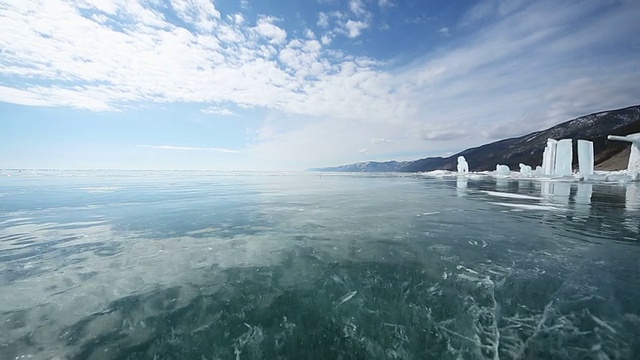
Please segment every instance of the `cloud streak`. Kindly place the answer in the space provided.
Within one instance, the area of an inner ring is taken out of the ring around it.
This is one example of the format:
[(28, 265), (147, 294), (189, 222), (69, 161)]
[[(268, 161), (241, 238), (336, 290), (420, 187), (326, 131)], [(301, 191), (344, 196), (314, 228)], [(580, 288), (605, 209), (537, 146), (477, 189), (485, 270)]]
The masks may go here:
[(221, 108), (216, 106), (211, 106), (201, 110), (203, 112), (201, 113), (228, 116), (237, 116), (239, 115), (230, 110), (225, 108)]
[(143, 148), (147, 148), (157, 150), (185, 151), (205, 151), (209, 152), (232, 153), (242, 153), (242, 150), (229, 149), (225, 148), (207, 147), (197, 147), (185, 146), (163, 145), (150, 145), (140, 144), (136, 146)]

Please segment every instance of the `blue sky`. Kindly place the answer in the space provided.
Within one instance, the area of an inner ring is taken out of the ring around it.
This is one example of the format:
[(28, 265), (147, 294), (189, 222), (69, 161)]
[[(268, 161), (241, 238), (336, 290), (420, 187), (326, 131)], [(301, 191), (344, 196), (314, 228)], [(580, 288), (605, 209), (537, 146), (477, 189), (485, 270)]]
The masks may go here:
[(280, 0), (211, 1), (207, 0), (0, 0), (0, 168), (59, 168), (293, 170), (371, 160), (405, 160), (453, 153), (468, 147), (539, 130), (583, 114), (640, 104), (640, 2), (631, 0), (564, 1)]

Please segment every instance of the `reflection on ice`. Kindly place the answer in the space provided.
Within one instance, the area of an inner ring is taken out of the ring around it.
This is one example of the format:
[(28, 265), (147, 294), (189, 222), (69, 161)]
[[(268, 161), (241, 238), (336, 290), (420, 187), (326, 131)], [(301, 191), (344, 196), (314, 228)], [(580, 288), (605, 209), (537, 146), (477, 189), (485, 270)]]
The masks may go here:
[(574, 187), (576, 187), (576, 191), (575, 200), (576, 204), (586, 205), (591, 204), (591, 199), (593, 191), (593, 184), (585, 183), (583, 184), (578, 184)]
[(626, 189), (625, 204), (627, 210), (632, 211), (636, 211), (640, 209), (640, 186), (636, 183), (631, 183), (626, 185)]
[(458, 177), (456, 181), (457, 194), (458, 196), (462, 196), (466, 195), (467, 190), (468, 186), (468, 179), (467, 179), (463, 177)]
[(571, 183), (559, 182), (542, 182), (542, 196), (549, 201), (558, 204), (568, 207), (570, 194), (571, 187)]

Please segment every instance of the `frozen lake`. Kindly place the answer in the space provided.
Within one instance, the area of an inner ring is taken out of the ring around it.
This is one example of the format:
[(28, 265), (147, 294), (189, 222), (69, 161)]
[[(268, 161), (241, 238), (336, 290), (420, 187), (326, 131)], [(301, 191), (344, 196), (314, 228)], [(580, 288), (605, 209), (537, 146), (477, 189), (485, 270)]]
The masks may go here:
[(576, 359), (640, 359), (640, 184), (619, 185), (482, 179), (432, 179), (415, 175), (367, 174), (270, 173), (54, 171), (33, 173), (0, 171), (0, 359)]

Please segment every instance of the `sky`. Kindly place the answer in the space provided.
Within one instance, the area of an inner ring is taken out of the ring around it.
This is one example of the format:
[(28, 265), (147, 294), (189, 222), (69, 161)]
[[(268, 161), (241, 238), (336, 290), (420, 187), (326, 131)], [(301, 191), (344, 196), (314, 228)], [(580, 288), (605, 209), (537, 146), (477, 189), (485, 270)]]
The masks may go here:
[(395, 0), (0, 0), (0, 168), (282, 170), (296, 170), (364, 161), (406, 160), (449, 155), (473, 146), (540, 130), (585, 114), (640, 104), (640, 0), (586, 0), (582, 1), (512, 0), (449, 1)]

